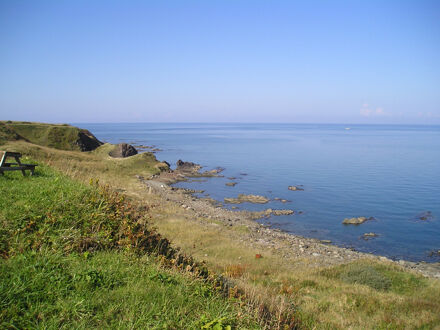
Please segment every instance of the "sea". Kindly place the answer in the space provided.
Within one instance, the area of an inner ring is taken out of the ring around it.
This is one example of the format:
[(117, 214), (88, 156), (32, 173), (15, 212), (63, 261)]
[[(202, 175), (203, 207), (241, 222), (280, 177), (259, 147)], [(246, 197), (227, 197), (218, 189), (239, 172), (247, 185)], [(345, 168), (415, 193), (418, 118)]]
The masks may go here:
[[(253, 194), (265, 196), (272, 200), (266, 204), (239, 203), (238, 208), (247, 210), (280, 209), (292, 209), (297, 213), (289, 216), (276, 216), (258, 221), (289, 233), (330, 241), (335, 245), (384, 256), (394, 259), (403, 259), (412, 261), (439, 262), (440, 238), (440, 126), (388, 125), (304, 124), (158, 123), (137, 123), (101, 124), (74, 124), (89, 130), (100, 140), (111, 143), (125, 142), (136, 145), (148, 145), (160, 149), (156, 154), (157, 159), (167, 161), (173, 168), (179, 159), (200, 164), (206, 170), (223, 167), (222, 177), (207, 178), (201, 182), (180, 182), (176, 186), (205, 191), (198, 196), (208, 196), (222, 202), (225, 197), (235, 197), (239, 194)], [(362, 216), (375, 218), (360, 225), (345, 225), (341, 222), (346, 218)], [(376, 233), (377, 237), (365, 240), (364, 233)], [(291, 191), (288, 186), (299, 186), (305, 190)], [(229, 182), (237, 182), (235, 186), (225, 186)], [(283, 203), (275, 198), (289, 201)]]

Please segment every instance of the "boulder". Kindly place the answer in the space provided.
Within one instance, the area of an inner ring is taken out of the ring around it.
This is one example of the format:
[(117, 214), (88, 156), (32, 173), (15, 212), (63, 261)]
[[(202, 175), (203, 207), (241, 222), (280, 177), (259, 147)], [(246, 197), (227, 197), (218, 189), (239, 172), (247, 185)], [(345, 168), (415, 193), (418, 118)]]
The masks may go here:
[(372, 232), (368, 233), (364, 233), (362, 236), (362, 239), (367, 240), (374, 238), (380, 235), (377, 234)]
[(251, 195), (239, 194), (237, 198), (224, 198), (224, 203), (239, 204), (245, 202), (261, 204), (269, 203), (269, 199), (263, 196), (255, 195)]
[(302, 191), (305, 189), (299, 186), (289, 186), (288, 189), (292, 191)]
[(186, 162), (179, 159), (176, 164), (177, 165), (176, 170), (180, 171), (189, 172), (197, 172), (199, 169), (200, 171), (201, 166), (195, 163), (191, 162)]
[(352, 218), (345, 218), (342, 223), (345, 224), (351, 224), (358, 225), (363, 223), (368, 220), (372, 220), (375, 218), (371, 217), (367, 218), (368, 217), (354, 217)]
[(110, 156), (116, 158), (124, 158), (132, 156), (137, 154), (138, 153), (136, 149), (131, 145), (125, 143), (121, 143), (121, 144), (116, 145), (114, 149), (109, 153)]

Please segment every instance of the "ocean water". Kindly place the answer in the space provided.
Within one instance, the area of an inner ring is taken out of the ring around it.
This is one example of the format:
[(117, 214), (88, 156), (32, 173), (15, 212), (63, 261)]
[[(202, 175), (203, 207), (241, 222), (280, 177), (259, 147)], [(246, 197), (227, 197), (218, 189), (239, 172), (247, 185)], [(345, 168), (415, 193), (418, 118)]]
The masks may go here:
[[(222, 201), (226, 197), (236, 197), (239, 193), (264, 195), (272, 199), (276, 197), (289, 200), (288, 204), (273, 200), (264, 206), (246, 203), (238, 205), (239, 209), (258, 210), (268, 208), (304, 211), (299, 215), (274, 217), (261, 221), (287, 232), (315, 238), (331, 240), (333, 244), (398, 259), (417, 261), (438, 262), (440, 257), (430, 256), (431, 251), (440, 249), (440, 126), (341, 125), (307, 124), (177, 124), (167, 123), (155, 124), (145, 123), (125, 124), (76, 124), (88, 129), (101, 140), (112, 143), (125, 142), (135, 144), (153, 145), (163, 150), (155, 154), (158, 159), (167, 161), (174, 166), (178, 159), (199, 163), (207, 169), (225, 167), (222, 178), (210, 178), (203, 182), (183, 182), (176, 186), (203, 190), (213, 198)], [(375, 220), (356, 226), (342, 224), (344, 217), (373, 216)], [(430, 210), (434, 218), (427, 221), (418, 220), (417, 215)], [(374, 232), (380, 236), (367, 241), (361, 238), (363, 233)], [(288, 191), (288, 185), (303, 185), (304, 191)], [(229, 177), (236, 177), (237, 186), (233, 187), (226, 186)]]

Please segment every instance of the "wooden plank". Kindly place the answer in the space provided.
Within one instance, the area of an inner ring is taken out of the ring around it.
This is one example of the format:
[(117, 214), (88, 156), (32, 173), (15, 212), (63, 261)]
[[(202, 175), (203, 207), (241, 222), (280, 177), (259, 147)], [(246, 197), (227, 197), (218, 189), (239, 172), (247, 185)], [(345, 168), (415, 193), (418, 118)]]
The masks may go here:
[(0, 171), (6, 171), (23, 170), (31, 170), (32, 168), (33, 167), (25, 166), (16, 166), (12, 167), (2, 167), (1, 166)]
[(22, 157), (22, 154), (17, 152), (12, 152), (6, 151), (5, 153), (6, 157)]
[(0, 163), (0, 168), (2, 166), (6, 159), (6, 152), (2, 152), (2, 155)]

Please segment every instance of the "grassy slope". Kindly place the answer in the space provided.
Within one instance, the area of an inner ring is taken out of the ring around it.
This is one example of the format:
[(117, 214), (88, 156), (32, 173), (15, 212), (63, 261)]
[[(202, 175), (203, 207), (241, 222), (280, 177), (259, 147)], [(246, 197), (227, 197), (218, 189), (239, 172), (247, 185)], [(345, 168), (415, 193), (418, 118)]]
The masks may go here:
[[(79, 152), (80, 148), (77, 143), (79, 134), (80, 132), (85, 131), (73, 126), (66, 124), (50, 124), (31, 122), (2, 121), (4, 122), (0, 122), (0, 143), (3, 143), (8, 136), (10, 140), (14, 133), (19, 136), (35, 144), (54, 148), (62, 150), (75, 150)], [(2, 138), (2, 132), (5, 132), (7, 129), (8, 133)]]
[[(252, 300), (269, 302), (274, 311), (295, 310), (305, 328), (357, 328), (361, 329), (376, 328), (434, 328), (440, 326), (440, 281), (432, 279), (426, 279), (408, 272), (395, 265), (387, 263), (364, 260), (351, 264), (325, 269), (315, 266), (312, 260), (286, 258), (271, 250), (260, 250), (257, 245), (246, 242), (240, 238), (241, 233), (246, 233), (246, 227), (220, 227), (211, 219), (201, 218), (194, 221), (195, 215), (179, 206), (163, 200), (153, 194), (149, 194), (133, 175), (140, 174), (147, 177), (157, 171), (154, 159), (132, 161), (132, 165), (125, 160), (110, 159), (106, 153), (108, 146), (103, 146), (92, 153), (82, 153), (54, 150), (19, 141), (9, 143), (4, 147), (22, 152), (52, 165), (72, 177), (85, 181), (92, 177), (110, 184), (116, 189), (122, 190), (135, 202), (150, 205), (152, 220), (160, 232), (184, 250), (200, 260), (205, 260), (211, 269), (233, 277)], [(263, 258), (255, 260), (255, 254), (263, 252)], [(386, 283), (384, 288), (379, 284), (382, 280)]]
[(8, 141), (12, 141), (19, 140), (21, 137), (12, 129), (2, 122), (0, 122), (0, 146)]
[(213, 287), (194, 277), (176, 270), (161, 268), (158, 260), (147, 255), (139, 256), (131, 245), (124, 243), (132, 233), (131, 229), (137, 221), (143, 221), (144, 216), (130, 211), (128, 204), (120, 202), (120, 197), (109, 195), (107, 190), (74, 181), (44, 166), (38, 166), (35, 177), (24, 177), (19, 173), (8, 173), (0, 179), (0, 252), (4, 259), (0, 261), (0, 328), (72, 328), (118, 327), (129, 328), (199, 328), (203, 326), (230, 325), (242, 328), (258, 328), (257, 324), (247, 317), (245, 311), (232, 301), (221, 297)]

